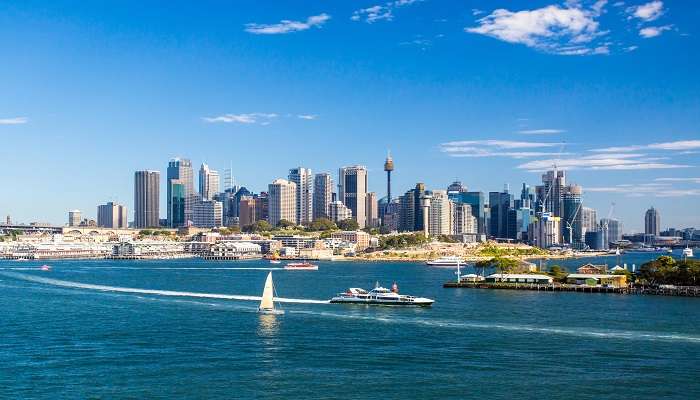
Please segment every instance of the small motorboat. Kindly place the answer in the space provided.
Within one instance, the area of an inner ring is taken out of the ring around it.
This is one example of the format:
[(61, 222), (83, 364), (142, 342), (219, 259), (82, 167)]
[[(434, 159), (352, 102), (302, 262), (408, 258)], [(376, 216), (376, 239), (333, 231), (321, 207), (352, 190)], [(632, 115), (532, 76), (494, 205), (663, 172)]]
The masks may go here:
[(42, 265), (40, 268), (41, 271), (51, 271), (51, 267), (48, 265)]
[(271, 264), (280, 264), (281, 262), (280, 260), (274, 259), (270, 259), (269, 262)]
[(269, 272), (265, 282), (264, 288), (260, 304), (258, 310), (259, 313), (264, 314), (280, 315), (284, 313), (283, 309), (275, 308), (274, 303), (274, 286), (272, 276), (272, 272)]
[(318, 270), (318, 265), (313, 264), (306, 262), (301, 262), (297, 263), (289, 263), (284, 266), (285, 271), (286, 270)]

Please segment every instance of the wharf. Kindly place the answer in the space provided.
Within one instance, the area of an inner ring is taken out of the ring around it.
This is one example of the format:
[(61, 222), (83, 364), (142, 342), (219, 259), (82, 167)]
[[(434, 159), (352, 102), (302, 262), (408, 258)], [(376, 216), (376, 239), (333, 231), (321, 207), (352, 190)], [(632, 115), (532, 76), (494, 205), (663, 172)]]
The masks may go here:
[(496, 284), (463, 282), (459, 283), (453, 281), (442, 284), (444, 288), (497, 289), (512, 290), (524, 290), (550, 292), (570, 292), (593, 293), (625, 294), (644, 295), (680, 296), (683, 297), (700, 297), (700, 286), (653, 287), (647, 286), (618, 287), (563, 284), (545, 284), (523, 283), (494, 283)]

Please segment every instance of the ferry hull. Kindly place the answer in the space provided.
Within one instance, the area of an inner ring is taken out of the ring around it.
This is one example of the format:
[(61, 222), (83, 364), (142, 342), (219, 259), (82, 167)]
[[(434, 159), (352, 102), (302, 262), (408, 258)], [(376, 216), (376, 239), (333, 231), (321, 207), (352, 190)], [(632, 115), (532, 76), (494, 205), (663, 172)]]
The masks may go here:
[(352, 299), (333, 298), (330, 301), (331, 304), (346, 304), (365, 305), (382, 306), (425, 307), (430, 307), (435, 301), (428, 299), (417, 299), (413, 301), (392, 301), (374, 300)]

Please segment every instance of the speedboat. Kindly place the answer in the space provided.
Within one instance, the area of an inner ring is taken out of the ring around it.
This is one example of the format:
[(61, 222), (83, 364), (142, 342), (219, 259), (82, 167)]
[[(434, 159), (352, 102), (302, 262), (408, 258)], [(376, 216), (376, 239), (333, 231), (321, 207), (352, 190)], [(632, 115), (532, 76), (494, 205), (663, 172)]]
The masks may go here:
[(50, 271), (51, 269), (52, 268), (48, 265), (42, 265), (40, 268), (41, 271)]
[(270, 259), (269, 262), (271, 264), (280, 264), (281, 262), (280, 260), (272, 259)]
[(684, 258), (690, 258), (694, 257), (693, 249), (688, 247), (686, 247), (685, 249), (684, 247), (682, 254)]
[(318, 265), (316, 265), (306, 262), (302, 262), (298, 263), (289, 263), (284, 266), (285, 271), (286, 270), (318, 270)]
[(453, 267), (460, 265), (464, 265), (466, 262), (459, 257), (455, 256), (447, 256), (432, 260), (426, 261), (426, 264), (430, 266)]
[(431, 299), (399, 294), (396, 285), (394, 285), (395, 290), (391, 290), (378, 286), (369, 291), (359, 288), (350, 288), (345, 292), (339, 294), (331, 299), (329, 303), (344, 304), (359, 304), (370, 305), (393, 306), (423, 306), (421, 307), (431, 306), (435, 301)]

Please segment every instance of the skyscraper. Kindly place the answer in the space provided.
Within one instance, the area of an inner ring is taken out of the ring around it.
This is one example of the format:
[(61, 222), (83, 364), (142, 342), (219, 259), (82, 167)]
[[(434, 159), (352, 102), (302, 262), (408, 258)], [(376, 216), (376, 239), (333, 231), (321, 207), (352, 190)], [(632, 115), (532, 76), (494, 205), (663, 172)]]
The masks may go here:
[(329, 206), (332, 201), (333, 188), (333, 184), (331, 175), (327, 173), (317, 173), (314, 178), (313, 203), (313, 219), (324, 218), (329, 218)]
[(269, 213), (269, 223), (273, 226), (277, 226), (281, 220), (286, 220), (293, 223), (297, 223), (296, 218), (296, 184), (283, 179), (277, 179), (268, 185)]
[[(178, 179), (170, 179), (168, 182), (168, 191), (169, 195), (168, 202), (168, 216), (169, 214), (168, 223), (170, 228), (175, 228), (187, 226), (186, 208), (187, 198), (186, 184), (182, 181)], [(193, 220), (193, 216), (191, 215), (190, 221)]]
[(595, 209), (588, 207), (583, 206), (581, 210), (582, 218), (582, 225), (584, 232), (593, 232), (598, 231), (597, 217), (597, 213)]
[(551, 170), (542, 175), (542, 179), (543, 185), (536, 187), (537, 203), (536, 212), (548, 212), (555, 216), (561, 217), (563, 214), (563, 196), (566, 184), (566, 175), (564, 170)]
[(604, 218), (600, 220), (600, 228), (603, 233), (603, 238), (604, 248), (608, 248), (611, 243), (616, 243), (622, 239), (622, 225), (620, 221), (616, 219), (610, 218)]
[(79, 210), (72, 210), (68, 212), (68, 226), (79, 226), (81, 222), (81, 211)]
[(513, 196), (506, 189), (502, 192), (489, 192), (489, 199), (490, 216), (489, 227), (489, 233), (492, 237), (499, 238), (508, 238), (508, 221), (509, 211), (513, 206)]
[(313, 202), (312, 191), (312, 173), (311, 169), (300, 167), (289, 169), (288, 181), (295, 183), (296, 187), (296, 222), (299, 224), (309, 224), (312, 220), (313, 215), (312, 206)]
[(357, 165), (353, 166), (343, 167), (339, 169), (339, 191), (338, 196), (341, 201), (352, 211), (353, 217), (361, 229), (367, 227), (366, 214), (366, 199), (368, 184), (368, 176), (366, 167)]
[(660, 217), (660, 213), (653, 206), (645, 212), (645, 234), (659, 236), (660, 232), (660, 224), (661, 226)]
[(434, 190), (430, 199), (429, 222), (429, 233), (431, 236), (436, 235), (448, 235), (452, 234), (452, 215), (451, 202), (448, 198), (446, 190)]
[(581, 211), (582, 205), (582, 187), (578, 185), (567, 185), (562, 192), (562, 226), (564, 242), (571, 244), (584, 242), (583, 223), (583, 215)]
[(472, 215), (472, 209), (469, 204), (461, 203), (452, 203), (452, 235), (462, 235), (466, 234), (475, 235), (477, 234), (477, 221)]
[(244, 196), (240, 198), (239, 209), (239, 224), (241, 228), (247, 226), (254, 224), (256, 221), (256, 199), (252, 196)]
[[(174, 227), (184, 226), (188, 221), (192, 219), (192, 207), (196, 199), (194, 191), (193, 172), (191, 161), (188, 159), (173, 158), (169, 162), (167, 170), (167, 186), (168, 215), (167, 215), (169, 226)], [(177, 208), (171, 203), (174, 198), (180, 199), (180, 197), (184, 198), (183, 208), (184, 216), (183, 220), (177, 222), (173, 221), (172, 211)], [(178, 197), (174, 197), (171, 189), (176, 186), (183, 193), (178, 193)], [(174, 179), (180, 181), (175, 185), (170, 184)]]
[(223, 212), (222, 203), (214, 200), (202, 200), (197, 202), (193, 206), (193, 217), (192, 222), (195, 227), (212, 228), (222, 226)]
[(159, 209), (160, 201), (159, 197), (160, 183), (160, 172), (144, 170), (146, 171), (136, 171), (134, 181), (134, 226), (137, 228), (143, 228), (158, 227), (160, 218)]
[(347, 207), (340, 201), (334, 201), (329, 204), (329, 219), (334, 222), (337, 223), (344, 220), (352, 218), (352, 211)]
[(469, 204), (471, 207), (472, 214), (477, 220), (477, 231), (478, 235), (486, 235), (485, 202), (484, 192), (452, 192), (448, 192), (448, 197), (453, 201), (457, 203), (462, 203)]
[(366, 198), (366, 212), (367, 214), (366, 219), (366, 223), (368, 227), (379, 227), (379, 215), (377, 194), (374, 192), (368, 192)]
[(199, 190), (200, 196), (202, 200), (210, 200), (214, 199), (214, 196), (220, 192), (220, 178), (219, 173), (215, 170), (210, 169), (207, 164), (203, 163), (200, 168), (199, 173)]
[(127, 209), (125, 206), (111, 202), (109, 202), (103, 205), (98, 205), (97, 216), (97, 226), (116, 229), (123, 229), (128, 227), (128, 222)]

